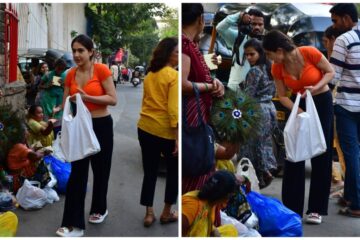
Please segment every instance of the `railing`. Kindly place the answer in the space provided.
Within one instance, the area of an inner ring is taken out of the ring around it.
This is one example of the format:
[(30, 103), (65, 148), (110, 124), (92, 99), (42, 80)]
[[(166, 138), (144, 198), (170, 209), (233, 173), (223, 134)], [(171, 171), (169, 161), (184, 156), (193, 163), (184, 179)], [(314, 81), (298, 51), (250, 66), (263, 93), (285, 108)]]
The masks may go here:
[(6, 82), (12, 82), (17, 80), (17, 62), (18, 40), (18, 21), (19, 23), (17, 12), (14, 6), (10, 3), (6, 3), (5, 12), (4, 17), (5, 15), (4, 43), (5, 48), (4, 51), (5, 75)]

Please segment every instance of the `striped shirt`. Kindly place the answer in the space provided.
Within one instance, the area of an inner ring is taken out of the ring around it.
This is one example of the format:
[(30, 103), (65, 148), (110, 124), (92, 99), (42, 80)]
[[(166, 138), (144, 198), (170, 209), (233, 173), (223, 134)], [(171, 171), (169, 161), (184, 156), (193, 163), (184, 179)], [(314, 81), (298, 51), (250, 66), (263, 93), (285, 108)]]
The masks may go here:
[(349, 111), (354, 112), (360, 112), (360, 26), (358, 25), (353, 27), (353, 29), (343, 34), (336, 39), (331, 57), (330, 62), (333, 66), (335, 70), (335, 76), (331, 83), (335, 85), (338, 84), (337, 93), (335, 99), (335, 104), (339, 105)]

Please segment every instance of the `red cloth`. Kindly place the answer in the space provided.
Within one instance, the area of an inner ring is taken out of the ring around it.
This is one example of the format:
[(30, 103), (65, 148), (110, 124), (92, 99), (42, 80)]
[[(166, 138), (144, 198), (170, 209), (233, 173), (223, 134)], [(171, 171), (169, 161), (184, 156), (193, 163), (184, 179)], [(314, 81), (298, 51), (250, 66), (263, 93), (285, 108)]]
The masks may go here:
[[(213, 83), (210, 75), (210, 71), (204, 60), (203, 56), (195, 43), (191, 41), (186, 37), (182, 34), (182, 53), (188, 56), (191, 60), (190, 72), (189, 73), (188, 80), (192, 82), (200, 82)], [(198, 126), (198, 112), (197, 107), (196, 100), (194, 95), (190, 96), (183, 96), (184, 101), (187, 120), (188, 125), (193, 126)], [(200, 93), (200, 107), (204, 121), (208, 123), (210, 115), (210, 108), (212, 104), (212, 97), (210, 93)]]
[(128, 73), (128, 69), (127, 68), (123, 68), (121, 71), (122, 75), (127, 75)]

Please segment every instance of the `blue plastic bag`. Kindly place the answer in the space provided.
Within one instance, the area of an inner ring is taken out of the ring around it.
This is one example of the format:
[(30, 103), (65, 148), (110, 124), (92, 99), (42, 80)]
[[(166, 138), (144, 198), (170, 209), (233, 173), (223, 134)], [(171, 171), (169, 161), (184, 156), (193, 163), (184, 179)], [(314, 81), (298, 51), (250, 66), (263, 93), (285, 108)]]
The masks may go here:
[(50, 165), (51, 171), (57, 180), (56, 190), (60, 193), (65, 193), (68, 180), (70, 176), (71, 170), (71, 163), (63, 162), (59, 160), (51, 155), (49, 155), (44, 157), (44, 160), (46, 164)]
[(247, 194), (247, 199), (250, 205), (252, 210), (257, 216), (259, 220), (259, 233), (264, 237), (298, 237), (303, 236), (302, 225), (301, 217), (296, 213), (286, 207), (277, 199), (270, 197), (265, 196), (256, 192), (251, 192)]

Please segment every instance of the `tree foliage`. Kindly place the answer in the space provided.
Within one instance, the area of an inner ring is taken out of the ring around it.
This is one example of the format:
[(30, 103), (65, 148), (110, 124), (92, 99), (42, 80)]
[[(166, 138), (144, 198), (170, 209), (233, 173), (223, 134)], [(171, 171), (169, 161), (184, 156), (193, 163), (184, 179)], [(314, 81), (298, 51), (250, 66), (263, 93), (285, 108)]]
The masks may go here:
[(103, 57), (109, 56), (121, 47), (124, 48), (130, 48), (132, 53), (138, 58), (140, 62), (147, 62), (151, 54), (152, 49), (158, 41), (158, 32), (155, 20), (155, 16), (159, 16), (162, 17), (169, 13), (169, 9), (164, 4), (158, 3), (88, 3), (85, 11), (90, 23), (90, 31), (99, 51), (102, 53)]
[(162, 39), (166, 37), (173, 37), (178, 35), (178, 11), (175, 9), (169, 9), (169, 10), (162, 19), (161, 22), (166, 25), (165, 26), (160, 32), (160, 38)]

